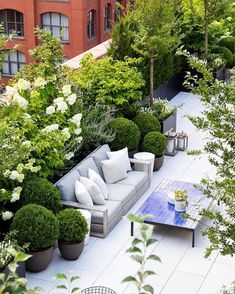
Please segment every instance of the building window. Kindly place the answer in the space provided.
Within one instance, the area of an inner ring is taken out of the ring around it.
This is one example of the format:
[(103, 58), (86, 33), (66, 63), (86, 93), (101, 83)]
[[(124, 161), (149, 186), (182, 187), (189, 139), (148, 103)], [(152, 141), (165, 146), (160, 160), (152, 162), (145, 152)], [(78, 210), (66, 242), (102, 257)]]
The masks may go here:
[(15, 10), (10, 9), (6, 9), (4, 10), (0, 10), (0, 22), (3, 23), (4, 27), (4, 30), (5, 34), (10, 35), (10, 34), (14, 36), (12, 37), (23, 37), (24, 35), (24, 29), (23, 14)]
[(7, 75), (12, 76), (16, 74), (19, 70), (25, 66), (25, 55), (22, 53), (18, 51), (14, 52), (5, 51), (1, 51), (1, 55), (2, 53), (4, 56), (3, 64), (2, 66), (2, 70), (1, 70), (3, 75)]
[(52, 36), (56, 37), (60, 37), (62, 42), (68, 42), (69, 40), (69, 34), (68, 17), (64, 15), (59, 13), (50, 12), (48, 13), (42, 14), (42, 28), (50, 32)]
[(112, 8), (111, 3), (110, 5), (109, 3), (105, 5), (104, 10), (104, 30), (107, 31), (111, 30), (112, 26)]
[(87, 35), (88, 39), (91, 39), (95, 37), (95, 10), (92, 10), (88, 12), (87, 19)]

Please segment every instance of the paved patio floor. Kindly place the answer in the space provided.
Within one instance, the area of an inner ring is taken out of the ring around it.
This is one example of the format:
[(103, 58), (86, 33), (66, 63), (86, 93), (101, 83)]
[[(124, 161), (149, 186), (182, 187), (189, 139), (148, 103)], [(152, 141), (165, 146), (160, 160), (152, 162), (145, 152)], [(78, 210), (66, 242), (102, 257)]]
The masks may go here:
[[(235, 258), (223, 257), (215, 251), (208, 260), (203, 257), (205, 248), (208, 244), (208, 240), (200, 235), (204, 225), (201, 225), (197, 231), (195, 247), (191, 248), (191, 233), (184, 231), (159, 227), (154, 228), (154, 236), (158, 241), (151, 250), (161, 258), (162, 263), (153, 263), (149, 266), (159, 274), (150, 279), (150, 283), (154, 286), (155, 294), (213, 294), (218, 293), (222, 286), (230, 284), (235, 278)], [(56, 289), (56, 284), (52, 277), (57, 273), (62, 272), (66, 273), (71, 271), (75, 274), (79, 275), (80, 279), (77, 285), (82, 289), (94, 285), (101, 285), (110, 287), (119, 294), (124, 293), (126, 294), (137, 293), (134, 287), (127, 284), (122, 284), (121, 280), (128, 275), (134, 274), (137, 268), (135, 262), (131, 260), (125, 252), (131, 243), (130, 230), (130, 224), (124, 218), (105, 239), (90, 237), (90, 241), (80, 258), (76, 261), (65, 261), (60, 256), (58, 250), (54, 251), (53, 261), (46, 270), (36, 274), (30, 273), (27, 274), (28, 282), (29, 287), (39, 286), (43, 288), (43, 293), (66, 293), (61, 290)], [(166, 156), (164, 164), (159, 172), (155, 172), (153, 178), (151, 186), (148, 190), (130, 211), (134, 213), (137, 209), (150, 194), (160, 182), (164, 178), (179, 180), (197, 183), (206, 175), (212, 177), (215, 173), (214, 169), (210, 165), (205, 155), (196, 159), (184, 152), (180, 152), (174, 157)], [(198, 132), (185, 116), (186, 114), (195, 115), (200, 114), (202, 107), (198, 98), (192, 94), (181, 92), (171, 100), (172, 104), (177, 105), (184, 104), (178, 111), (177, 124), (177, 131), (186, 131), (189, 136), (189, 149), (199, 149), (205, 143), (206, 135)], [(138, 235), (138, 227), (135, 234)]]

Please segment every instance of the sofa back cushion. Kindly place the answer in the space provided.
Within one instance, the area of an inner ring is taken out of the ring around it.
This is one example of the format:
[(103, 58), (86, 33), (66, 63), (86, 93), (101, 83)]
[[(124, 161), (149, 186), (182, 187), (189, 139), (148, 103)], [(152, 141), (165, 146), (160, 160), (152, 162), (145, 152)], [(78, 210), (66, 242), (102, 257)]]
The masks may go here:
[(88, 170), (89, 168), (93, 170), (99, 174), (99, 171), (93, 158), (91, 157), (87, 157), (89, 158), (85, 158), (77, 167), (78, 173), (79, 171), (80, 176), (87, 177), (88, 179)]
[(107, 144), (103, 145), (101, 147), (91, 154), (91, 155), (94, 160), (99, 171), (99, 173), (104, 180), (104, 177), (101, 165), (101, 161), (106, 160), (108, 159), (107, 152), (109, 152), (111, 151), (109, 145)]
[(61, 193), (62, 200), (76, 202), (75, 191), (75, 183), (80, 177), (78, 172), (77, 169), (73, 169), (73, 170), (60, 179), (56, 184), (56, 186), (60, 189)]

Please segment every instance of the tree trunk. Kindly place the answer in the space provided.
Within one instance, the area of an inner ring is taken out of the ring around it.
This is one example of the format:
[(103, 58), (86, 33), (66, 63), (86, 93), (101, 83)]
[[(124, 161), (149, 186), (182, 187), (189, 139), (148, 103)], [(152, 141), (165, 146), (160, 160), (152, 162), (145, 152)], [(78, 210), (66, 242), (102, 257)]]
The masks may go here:
[(149, 103), (151, 107), (153, 105), (154, 91), (154, 58), (152, 57), (150, 57), (150, 96)]
[(204, 51), (206, 61), (208, 58), (208, 38), (209, 40), (208, 35), (208, 0), (204, 0), (204, 12), (205, 22), (204, 26), (205, 36), (205, 40), (204, 40), (205, 42), (204, 47), (205, 45)]

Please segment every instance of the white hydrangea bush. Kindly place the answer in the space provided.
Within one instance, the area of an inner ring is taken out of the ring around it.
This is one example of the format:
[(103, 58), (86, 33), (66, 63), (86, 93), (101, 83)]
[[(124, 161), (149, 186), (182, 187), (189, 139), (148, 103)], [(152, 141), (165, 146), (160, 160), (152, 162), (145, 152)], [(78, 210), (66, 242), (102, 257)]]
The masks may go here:
[[(3, 97), (8, 97), (7, 102), (0, 104), (0, 109), (5, 108), (6, 115), (2, 121), (5, 125), (18, 131), (18, 137), (16, 141), (21, 142), (21, 147), (17, 146), (16, 151), (17, 155), (13, 161), (14, 153), (9, 151), (8, 137), (5, 133), (6, 149), (4, 154), (9, 155), (10, 167), (0, 170), (0, 200), (1, 208), (0, 215), (3, 220), (9, 220), (14, 215), (8, 208), (9, 204), (19, 201), (22, 189), (21, 184), (32, 174), (37, 174), (44, 177), (51, 176), (57, 168), (63, 167), (67, 160), (71, 160), (74, 156), (74, 152), (78, 150), (82, 141), (81, 131), (82, 132), (80, 124), (82, 118), (80, 102), (76, 94), (72, 92), (72, 86), (69, 84), (58, 86), (54, 83), (48, 82), (42, 77), (36, 77), (34, 81), (30, 82), (20, 78), (16, 83), (11, 86), (7, 86)], [(15, 142), (12, 147), (16, 147)], [(23, 148), (23, 151), (18, 149)]]

